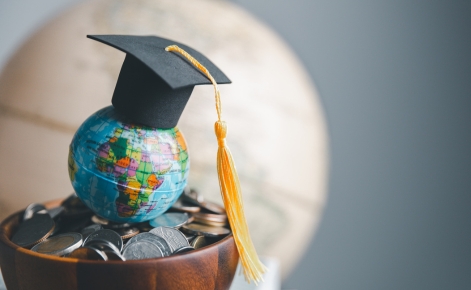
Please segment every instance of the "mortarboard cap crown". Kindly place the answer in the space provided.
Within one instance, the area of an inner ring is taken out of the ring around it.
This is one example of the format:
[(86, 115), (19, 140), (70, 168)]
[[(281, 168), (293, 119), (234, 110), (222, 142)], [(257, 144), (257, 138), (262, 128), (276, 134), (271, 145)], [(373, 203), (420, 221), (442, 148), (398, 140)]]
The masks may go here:
[(165, 50), (167, 46), (176, 44), (188, 52), (211, 72), (212, 76), (218, 84), (225, 84), (231, 82), (224, 73), (203, 55), (190, 47), (174, 41), (154, 36), (104, 35), (88, 35), (87, 37), (113, 47), (126, 53), (125, 59), (121, 69), (113, 95), (112, 103), (117, 112), (128, 118), (132, 122), (151, 127), (163, 129), (172, 128), (176, 126), (195, 85), (211, 84), (207, 77), (203, 74), (184, 58), (179, 55)]

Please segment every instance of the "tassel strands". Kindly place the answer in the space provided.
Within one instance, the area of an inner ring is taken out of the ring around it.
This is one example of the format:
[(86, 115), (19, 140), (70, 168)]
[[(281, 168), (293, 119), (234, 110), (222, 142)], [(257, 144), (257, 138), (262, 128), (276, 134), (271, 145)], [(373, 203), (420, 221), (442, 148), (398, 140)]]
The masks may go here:
[(253, 281), (257, 284), (257, 282), (263, 281), (262, 275), (266, 270), (266, 268), (259, 259), (251, 239), (244, 212), (240, 184), (238, 176), (232, 156), (230, 151), (226, 144), (227, 126), (225, 122), (221, 120), (221, 103), (219, 90), (216, 82), (207, 69), (185, 51), (176, 45), (167, 46), (165, 51), (175, 52), (179, 53), (191, 62), (197, 68), (206, 75), (213, 85), (215, 93), (216, 108), (218, 119), (215, 125), (215, 133), (218, 141), (217, 164), (218, 175), (222, 198), (224, 203), (241, 261), (244, 275), (248, 282)]

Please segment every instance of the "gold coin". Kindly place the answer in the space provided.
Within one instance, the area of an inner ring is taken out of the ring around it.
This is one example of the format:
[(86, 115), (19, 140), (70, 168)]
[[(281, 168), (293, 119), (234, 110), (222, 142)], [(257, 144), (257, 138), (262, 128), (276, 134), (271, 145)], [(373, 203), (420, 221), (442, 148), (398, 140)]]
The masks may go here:
[(134, 227), (130, 228), (124, 228), (114, 229), (114, 231), (118, 233), (121, 237), (123, 240), (128, 239), (136, 235), (140, 232), (138, 228)]
[(207, 220), (202, 219), (200, 220), (195, 218), (194, 222), (197, 223), (210, 226), (219, 227), (223, 227), (227, 225), (227, 222), (218, 222)]
[(219, 214), (226, 214), (226, 211), (224, 207), (218, 204), (212, 202), (206, 201), (200, 203), (200, 207), (214, 213)]
[(217, 227), (209, 226), (193, 223), (192, 224), (188, 224), (183, 226), (181, 229), (186, 232), (191, 234), (202, 235), (208, 237), (218, 237), (222, 236), (227, 235), (231, 232), (229, 229), (221, 227)]
[(203, 247), (207, 245), (208, 244), (205, 237), (203, 236), (196, 236), (191, 243), (191, 245), (194, 249), (198, 249)]
[(194, 213), (191, 215), (195, 218), (195, 222), (203, 223), (212, 225), (223, 226), (227, 224), (227, 217), (224, 213), (224, 215), (213, 214), (209, 213)]
[(199, 212), (201, 209), (199, 206), (184, 202), (180, 199), (179, 199), (172, 205), (171, 209), (177, 211), (191, 213)]

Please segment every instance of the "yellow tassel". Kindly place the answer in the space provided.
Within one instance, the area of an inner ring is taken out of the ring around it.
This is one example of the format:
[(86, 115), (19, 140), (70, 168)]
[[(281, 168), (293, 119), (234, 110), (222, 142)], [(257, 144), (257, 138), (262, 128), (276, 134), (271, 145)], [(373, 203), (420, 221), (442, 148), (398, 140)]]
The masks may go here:
[(214, 87), (218, 120), (215, 124), (215, 131), (218, 143), (217, 164), (218, 175), (222, 198), (227, 212), (228, 218), (239, 254), (245, 278), (248, 282), (253, 281), (257, 284), (257, 282), (263, 281), (262, 275), (267, 269), (260, 261), (250, 236), (244, 212), (240, 185), (238, 176), (232, 156), (225, 140), (227, 133), (227, 127), (225, 122), (221, 120), (221, 105), (219, 89), (214, 79), (206, 68), (184, 50), (175, 45), (166, 47), (166, 51), (178, 52), (190, 61), (196, 67), (205, 74), (212, 83)]

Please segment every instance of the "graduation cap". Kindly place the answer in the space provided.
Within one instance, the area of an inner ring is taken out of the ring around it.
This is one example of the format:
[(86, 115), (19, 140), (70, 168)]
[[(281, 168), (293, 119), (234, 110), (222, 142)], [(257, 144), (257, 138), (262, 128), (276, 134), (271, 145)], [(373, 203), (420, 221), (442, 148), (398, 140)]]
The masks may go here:
[(231, 83), (228, 77), (207, 58), (197, 51), (183, 44), (170, 40), (154, 36), (106, 35), (88, 35), (87, 37), (113, 47), (127, 53), (119, 75), (112, 99), (112, 103), (117, 112), (123, 115), (133, 122), (147, 126), (162, 129), (175, 128), (195, 85), (211, 84), (210, 80), (186, 59), (178, 54), (166, 52), (165, 47), (172, 45), (177, 45), (193, 56), (210, 71), (215, 81), (219, 84)]

